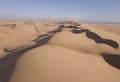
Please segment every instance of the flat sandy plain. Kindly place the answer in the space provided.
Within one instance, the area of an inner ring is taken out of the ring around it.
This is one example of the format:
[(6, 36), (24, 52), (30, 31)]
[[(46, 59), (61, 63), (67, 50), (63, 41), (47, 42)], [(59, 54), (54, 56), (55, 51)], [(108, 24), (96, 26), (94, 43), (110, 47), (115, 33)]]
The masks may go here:
[[(120, 29), (120, 25), (111, 25), (101, 24), (103, 25), (92, 24), (78, 23), (82, 25), (77, 27), (77, 32), (72, 28), (67, 27), (65, 28), (61, 28), (61, 31), (56, 31), (60, 28), (59, 23), (60, 22), (42, 21), (32, 21), (34, 22), (28, 21), (0, 21), (0, 82), (119, 82), (120, 80)], [(40, 45), (40, 44), (44, 44), (45, 45)], [(40, 46), (37, 45), (39, 44)]]

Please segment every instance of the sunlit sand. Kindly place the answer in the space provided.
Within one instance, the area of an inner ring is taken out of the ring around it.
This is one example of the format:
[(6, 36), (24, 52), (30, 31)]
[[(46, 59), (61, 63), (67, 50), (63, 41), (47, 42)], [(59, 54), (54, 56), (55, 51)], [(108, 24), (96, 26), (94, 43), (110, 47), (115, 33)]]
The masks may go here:
[[(79, 25), (75, 28), (77, 24), (69, 22), (70, 23), (63, 22), (64, 26), (61, 27), (59, 22), (43, 21), (32, 21), (34, 22), (28, 21), (0, 21), (0, 66), (2, 66), (2, 68), (0, 68), (0, 74), (4, 74), (1, 79), (0, 81), (17, 82), (119, 82), (120, 80), (119, 75), (120, 77), (120, 60), (118, 61), (114, 61), (118, 58), (120, 59), (120, 38), (118, 30), (120, 30), (119, 25), (117, 27), (117, 32), (114, 27), (114, 25), (101, 25), (94, 24), (78, 23)], [(7, 58), (9, 60), (6, 65), (7, 65), (11, 66), (11, 61), (13, 65), (14, 66), (9, 69), (9, 67), (3, 65), (1, 62), (6, 62)], [(4, 72), (4, 70), (8, 70), (10, 72)], [(7, 56), (7, 54), (9, 54), (12, 56)], [(9, 53), (13, 53), (12, 55)], [(111, 61), (108, 60), (111, 59)], [(6, 69), (3, 68), (6, 67)], [(19, 52), (19, 57), (18, 55)], [(114, 56), (116, 57), (111, 57)]]

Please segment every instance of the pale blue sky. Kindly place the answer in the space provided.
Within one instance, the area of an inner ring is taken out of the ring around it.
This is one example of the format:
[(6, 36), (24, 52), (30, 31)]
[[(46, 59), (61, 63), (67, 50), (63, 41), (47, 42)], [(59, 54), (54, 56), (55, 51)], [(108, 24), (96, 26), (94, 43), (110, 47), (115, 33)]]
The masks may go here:
[(63, 19), (76, 19), (82, 21), (105, 22), (120, 22), (120, 0), (0, 0), (0, 19), (37, 19), (46, 18)]

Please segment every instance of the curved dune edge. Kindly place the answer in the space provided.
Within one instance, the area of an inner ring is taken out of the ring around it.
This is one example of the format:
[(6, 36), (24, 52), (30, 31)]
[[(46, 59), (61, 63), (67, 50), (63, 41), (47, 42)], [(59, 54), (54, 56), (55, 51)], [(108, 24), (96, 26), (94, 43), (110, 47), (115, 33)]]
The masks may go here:
[(0, 21), (0, 59), (1, 59), (6, 56), (7, 52), (8, 54), (10, 50), (11, 51), (17, 48), (31, 44), (31, 41), (39, 37), (40, 35), (47, 34), (47, 32), (55, 30), (58, 26), (58, 23), (54, 22), (38, 21)]
[(109, 53), (118, 54), (119, 56), (120, 52), (118, 47), (118, 49), (115, 49), (105, 44), (99, 44), (95, 42), (96, 41), (90, 39), (86, 37), (85, 33), (77, 34), (78, 35), (71, 33), (73, 32), (65, 32), (67, 31), (63, 32), (65, 31), (58, 33), (52, 37), (50, 41), (47, 43), (50, 44), (60, 46), (72, 49), (76, 51), (77, 51), (89, 54), (94, 54)]
[[(85, 33), (82, 33), (77, 35), (70, 32), (70, 29), (66, 29), (65, 27), (62, 32), (58, 33), (52, 37), (50, 41), (45, 45), (34, 49), (24, 54), (18, 61), (16, 67), (12, 76), (10, 80), (10, 82), (55, 82), (81, 82), (79, 81), (86, 82), (116, 82), (120, 81), (119, 75), (120, 77), (120, 71), (107, 63), (103, 58), (101, 55), (101, 53), (106, 53), (110, 55), (114, 55), (115, 54), (120, 55), (120, 47), (117, 48), (119, 49), (115, 49), (105, 44), (101, 44), (95, 43), (95, 41), (90, 39), (86, 37)], [(87, 25), (83, 25), (85, 29), (90, 29), (91, 31), (96, 33), (102, 37), (105, 38), (114, 40), (120, 44), (120, 38), (117, 36), (102, 30), (93, 28), (94, 27), (88, 27)]]
[[(87, 24), (82, 24), (82, 28), (83, 27), (86, 29), (92, 30), (91, 31), (96, 33), (101, 36), (101, 37), (106, 38), (112, 39), (116, 41), (120, 44), (120, 37), (119, 36), (112, 33), (108, 31), (105, 31), (96, 27), (96, 29), (94, 26)], [(113, 28), (114, 28), (114, 27), (113, 26)]]
[[(119, 80), (118, 76), (120, 76), (120, 71), (119, 73), (120, 66), (119, 61), (120, 63), (120, 47), (116, 46), (112, 46), (104, 43), (100, 43), (92, 39), (88, 36), (86, 35), (87, 31), (79, 34), (76, 34), (71, 31), (75, 27), (76, 23), (72, 22), (66, 22), (65, 26), (69, 28), (62, 28), (62, 33), (61, 31), (60, 33), (61, 29), (56, 30), (59, 26), (58, 22), (54, 22), (28, 21), (5, 21), (1, 22), (0, 20), (0, 59), (3, 59), (3, 60), (0, 65), (0, 77), (1, 75), (3, 76), (0, 78), (0, 82), (4, 78), (6, 82), (8, 79), (7, 78), (10, 72), (12, 73), (12, 71), (6, 69), (12, 69), (9, 67), (12, 67), (14, 62), (14, 66), (16, 66), (15, 70), (10, 81), (17, 82), (22, 81), (22, 80), (26, 82), (28, 81), (33, 82), (38, 82), (42, 80), (44, 82), (56, 81), (69, 82), (75, 82), (77, 81), (88, 82), (88, 80), (95, 82), (98, 80), (105, 82), (119, 82)], [(114, 34), (110, 33), (113, 31), (105, 31), (98, 28), (94, 28), (98, 26), (96, 26), (87, 24), (83, 24), (79, 23), (77, 28), (75, 29), (82, 30), (86, 29), (89, 30), (89, 34), (91, 32), (95, 33), (102, 38), (102, 40), (106, 39), (112, 41), (113, 43), (117, 43), (120, 44), (120, 39), (119, 35)], [(41, 41), (39, 42), (43, 35), (49, 34), (51, 33), (55, 34), (47, 44), (39, 48), (37, 43), (41, 43)], [(23, 55), (18, 61), (17, 66), (16, 63), (17, 59), (13, 58), (18, 54), (14, 54), (13, 53), (14, 57), (12, 56), (4, 61), (4, 57), (8, 54), (12, 52), (17, 51), (21, 53), (20, 56)], [(27, 47), (34, 45), (36, 42), (36, 45), (38, 48), (31, 50), (32, 49)], [(25, 48), (25, 52), (28, 51), (28, 52), (24, 54), (20, 51), (23, 50), (23, 52)], [(41, 72), (42, 69), (43, 71), (41, 77), (39, 77)], [(40, 60), (41, 55), (43, 58), (43, 60)], [(49, 61), (49, 65), (47, 64), (46, 60)], [(20, 74), (21, 70), (26, 72), (21, 73)], [(30, 73), (30, 77), (26, 74), (28, 74)], [(113, 65), (113, 67), (111, 63), (115, 64)], [(100, 55), (104, 55), (103, 57)], [(42, 66), (43, 64), (43, 68), (41, 68)], [(32, 73), (33, 75), (32, 77), (31, 75)], [(54, 33), (59, 32), (56, 34)], [(104, 56), (105, 60), (103, 58)], [(5, 62), (7, 61), (8, 63)], [(31, 65), (34, 64), (36, 65)]]
[(77, 81), (90, 82), (107, 82), (115, 82), (120, 81), (119, 75), (120, 77), (120, 71), (118, 70), (117, 70), (109, 65), (98, 55), (93, 56), (77, 52), (66, 48), (49, 45), (44, 45), (46, 46), (39, 47), (28, 52), (23, 55), (19, 60), (15, 70), (10, 80), (10, 82), (48, 82), (73, 82)]

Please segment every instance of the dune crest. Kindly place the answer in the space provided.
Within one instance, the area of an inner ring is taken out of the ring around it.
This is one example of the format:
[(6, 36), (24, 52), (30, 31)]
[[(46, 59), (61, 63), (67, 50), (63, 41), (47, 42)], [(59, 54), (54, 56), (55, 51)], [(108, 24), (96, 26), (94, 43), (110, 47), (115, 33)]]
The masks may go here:
[(79, 81), (86, 82), (119, 82), (120, 80), (119, 75), (120, 77), (120, 46), (119, 48), (120, 42), (120, 38), (118, 35), (110, 33), (111, 32), (95, 27), (97, 26), (82, 23), (78, 23), (73, 21), (55, 22), (35, 21), (11, 21), (7, 22), (3, 21), (4, 22), (0, 22), (0, 42), (1, 40), (0, 47), (0, 81), (3, 82), (57, 82), (81, 82)]
[[(120, 46), (119, 48), (120, 41), (120, 37), (97, 28), (95, 28), (86, 24), (79, 24), (78, 28), (76, 28), (76, 24), (72, 23), (73, 24), (75, 25), (71, 26), (71, 22), (64, 27), (63, 25), (60, 25), (61, 29), (59, 29), (52, 31), (47, 32), (55, 34), (45, 45), (38, 47), (27, 52), (23, 54), (23, 55), (18, 61), (15, 69), (10, 80), (10, 82), (41, 82), (81, 82), (79, 81), (86, 82), (116, 82), (120, 81), (120, 77), (119, 79), (120, 73), (119, 67), (119, 63), (115, 63), (116, 61), (111, 62), (110, 60), (109, 62), (110, 57), (115, 58), (111, 55), (116, 56), (116, 54), (119, 60), (120, 56)], [(79, 34), (73, 34), (75, 33), (81, 33)], [(43, 36), (47, 36), (45, 35), (47, 34), (43, 35)], [(38, 36), (41, 37), (43, 37), (42, 36)], [(101, 41), (96, 41), (99, 40)], [(109, 55), (111, 56), (106, 56)]]

